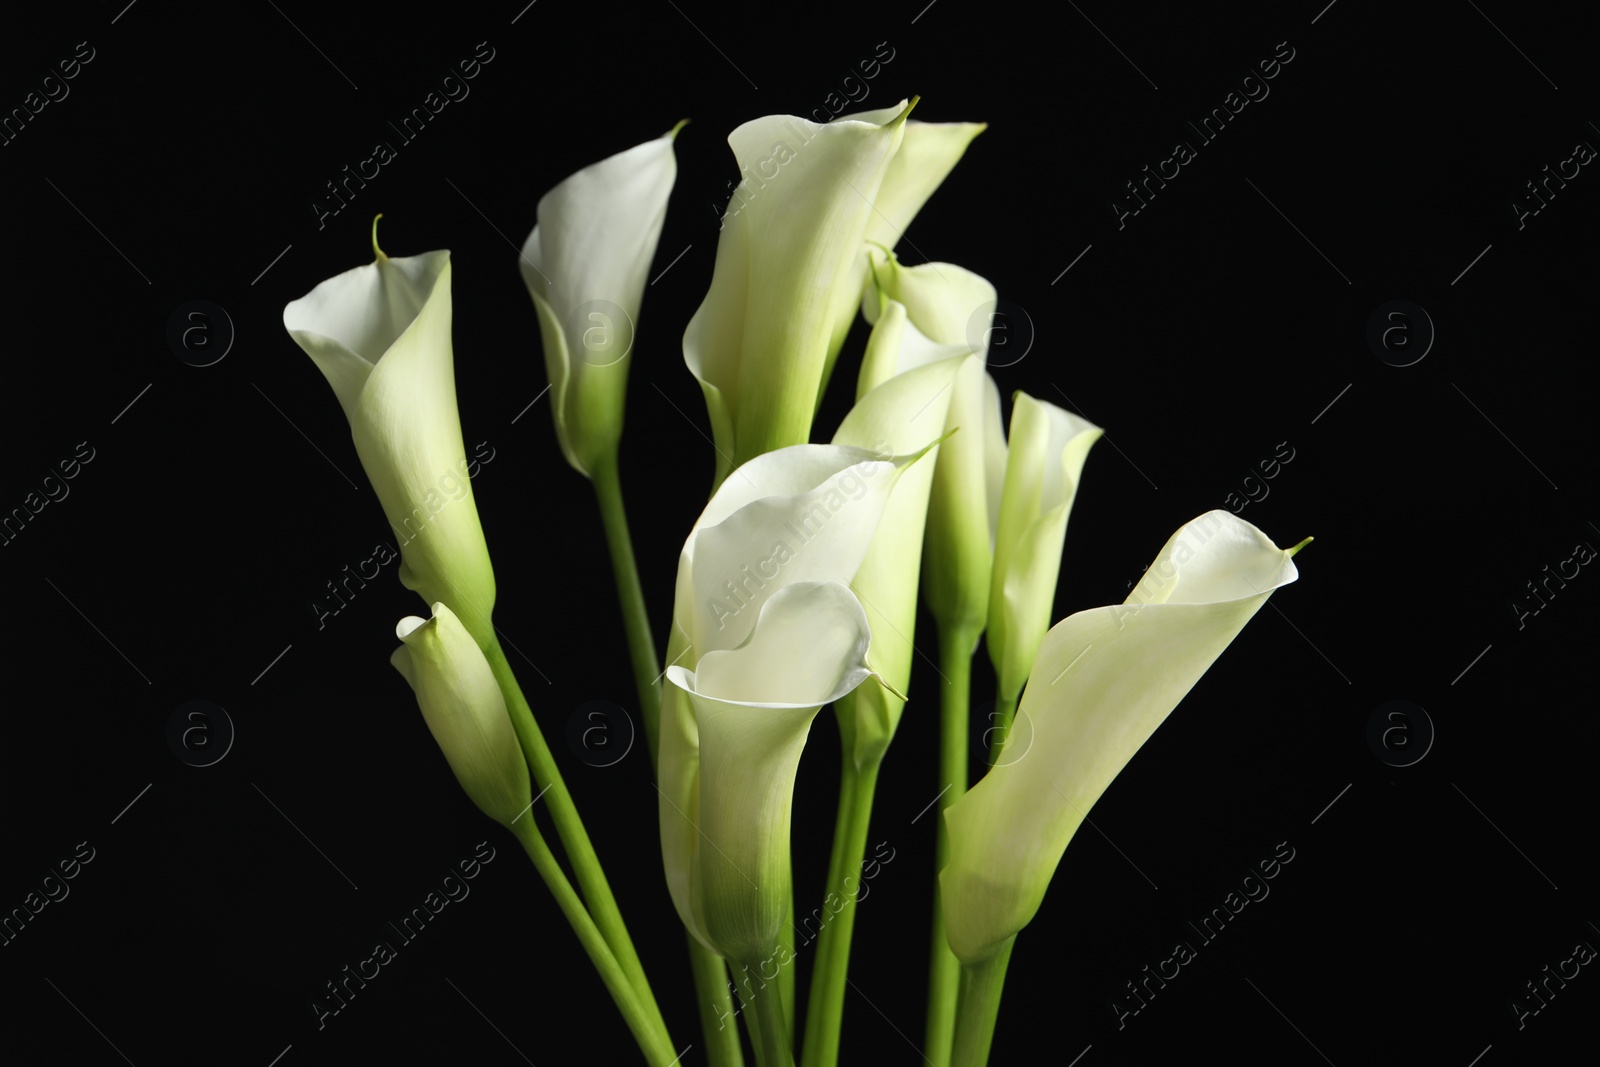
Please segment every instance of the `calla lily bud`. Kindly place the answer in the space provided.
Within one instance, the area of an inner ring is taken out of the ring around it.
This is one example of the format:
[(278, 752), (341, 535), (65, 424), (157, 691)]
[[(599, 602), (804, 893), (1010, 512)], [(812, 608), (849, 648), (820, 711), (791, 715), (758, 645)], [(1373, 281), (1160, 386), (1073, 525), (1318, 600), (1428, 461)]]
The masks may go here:
[(615, 453), (621, 435), (631, 351), (643, 293), (660, 236), (677, 169), (672, 144), (682, 123), (666, 134), (578, 171), (544, 195), (537, 204), (537, 223), (524, 244), (519, 265), (539, 318), (557, 438), (570, 465), (589, 477), (598, 458)]
[(444, 602), (456, 612), (482, 648), (493, 640), (494, 576), (471, 486), (456, 401), (452, 345), (451, 266), (447, 249), (393, 260), (376, 248), (376, 261), (329, 279), (283, 309), (284, 327), (326, 376), (347, 416), (357, 453), (401, 546), (400, 580), (430, 604)]
[(764, 937), (776, 938), (775, 900), (787, 909), (788, 861), (787, 807), (797, 755), (816, 711), (867, 678), (867, 619), (847, 586), (867, 552), (896, 478), (917, 456), (881, 457), (863, 448), (801, 444), (765, 454), (738, 468), (717, 490), (691, 532), (680, 555), (662, 710), (658, 775), (663, 862), (674, 903), (687, 928), (719, 954), (746, 961)]
[[(939, 448), (948, 447), (948, 440), (897, 480), (868, 551), (850, 584), (864, 608), (873, 634), (873, 663), (884, 685), (863, 685), (835, 703), (844, 739), (858, 770), (880, 759), (892, 739), (903, 710), (911, 676), (919, 573), (928, 503)], [(980, 362), (965, 346), (938, 346), (909, 323), (904, 306), (884, 298), (863, 359), (857, 403), (842, 423), (832, 443), (876, 448), (888, 453), (913, 453), (945, 432), (952, 383), (964, 364)]]
[[(946, 430), (959, 430), (941, 448), (930, 492), (924, 550), (923, 597), (943, 631), (966, 634), (974, 648), (988, 616), (990, 574), (1006, 448), (1001, 421), (998, 388), (979, 360), (968, 361), (958, 371), (951, 388)], [(986, 351), (989, 320), (996, 306), (995, 289), (983, 277), (949, 263), (930, 263), (906, 269), (894, 256), (874, 252), (873, 273), (878, 291), (905, 307), (908, 318), (921, 334), (939, 345), (964, 347), (982, 357)], [(870, 295), (862, 307), (870, 322), (877, 316)]]
[(1054, 625), (1040, 645), (1017, 718), (1031, 729), (1031, 742), (1013, 741), (1007, 758), (944, 812), (950, 839), (949, 861), (939, 876), (949, 947), (965, 965), (984, 960), (1031, 921), (1071, 838), (1100, 795), (1276, 589), (1298, 578), (1289, 550), (1280, 549), (1253, 525), (1221, 510), (1206, 513), (1180, 528), (1163, 548), (1124, 604), (1081, 611)]
[(1000, 699), (1014, 701), (1028, 678), (1036, 649), (1049, 628), (1068, 519), (1088, 451), (1103, 431), (1097, 426), (1050, 403), (1034, 399), (1019, 391), (1014, 398), (1004, 483), (995, 542), (986, 643), (997, 674)]
[(531, 806), (530, 777), (502, 693), (482, 650), (451, 609), (442, 602), (433, 605), (433, 618), (407, 617), (398, 624), (396, 634), (403, 642), (390, 659), (412, 688), (429, 729), (466, 793), (486, 815), (507, 827)]
[(841, 304), (860, 297), (854, 265), (872, 216), (873, 202), (902, 138), (909, 104), (882, 123), (839, 118), (823, 126), (795, 116), (768, 116), (740, 125), (728, 138), (744, 177), (723, 223), (710, 290), (684, 334), (686, 364), (703, 387), (718, 455), (718, 484), (733, 468), (762, 453), (807, 441)]

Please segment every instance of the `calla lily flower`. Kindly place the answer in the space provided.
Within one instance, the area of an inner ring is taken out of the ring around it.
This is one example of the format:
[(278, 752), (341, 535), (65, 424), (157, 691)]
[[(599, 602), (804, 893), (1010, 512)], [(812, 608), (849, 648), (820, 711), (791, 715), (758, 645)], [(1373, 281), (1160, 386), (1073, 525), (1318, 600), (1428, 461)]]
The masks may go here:
[[(873, 662), (885, 685), (859, 687), (835, 705), (846, 741), (858, 770), (881, 759), (897, 728), (911, 677), (920, 567), (929, 496), (940, 449), (950, 446), (953, 438), (936, 447), (925, 460), (904, 472), (896, 483), (868, 551), (850, 584), (866, 611), (873, 635)], [(835, 435), (833, 444), (874, 448), (883, 454), (909, 454), (949, 435), (947, 420), (952, 384), (965, 365), (981, 363), (964, 345), (938, 345), (911, 324), (904, 306), (879, 293), (880, 309), (862, 361), (857, 401)]]
[[(864, 298), (870, 271), (869, 249), (874, 245), (892, 250), (904, 235), (911, 222), (961, 158), (971, 141), (987, 128), (985, 123), (931, 123), (908, 119), (900, 147), (893, 156), (874, 202), (864, 237), (865, 245), (854, 259), (848, 281), (836, 291), (835, 321), (821, 388), (825, 390), (835, 362), (856, 315), (856, 302)], [(895, 107), (839, 116), (844, 119), (881, 123), (891, 121), (899, 111)]]
[(711, 287), (684, 334), (685, 359), (705, 395), (718, 454), (717, 483), (734, 467), (774, 449), (807, 441), (837, 320), (861, 295), (854, 266), (873, 215), (873, 203), (901, 141), (911, 105), (904, 105), (882, 122), (839, 118), (823, 126), (795, 116), (771, 115), (740, 125), (728, 138), (745, 178), (733, 194), (741, 204), (724, 218)]
[(507, 827), (531, 806), (530, 777), (499, 686), (481, 649), (456, 615), (442, 602), (433, 605), (433, 618), (407, 617), (398, 624), (396, 634), (403, 642), (390, 659), (413, 690), (430, 731), (466, 793), (484, 813)]
[(1105, 789), (1276, 589), (1298, 578), (1291, 551), (1278, 548), (1260, 529), (1219, 509), (1185, 524), (1168, 541), (1124, 604), (1081, 611), (1057, 623), (1041, 642), (1019, 714), (1031, 727), (1031, 744), (1022, 756), (998, 765), (944, 812), (950, 836), (950, 857), (939, 878), (949, 947), (964, 964), (975, 965), (994, 954), (1033, 919), (1069, 841)]
[(452, 346), (451, 266), (447, 249), (393, 260), (377, 248), (374, 222), (375, 263), (334, 276), (283, 309), (284, 327), (328, 379), (347, 417), (358, 455), (392, 528), (400, 539), (402, 583), (430, 604), (444, 602), (456, 612), (482, 648), (491, 646), (495, 579), (471, 488), (456, 401)]
[(765, 454), (738, 468), (715, 493), (685, 543), (680, 558), (662, 709), (658, 782), (664, 867), (675, 906), (687, 928), (720, 955), (753, 965), (770, 956), (789, 913), (788, 811), (797, 759), (816, 712), (869, 677), (867, 618), (847, 585), (867, 551), (897, 476), (916, 456), (882, 458), (862, 448), (802, 444)]
[[(973, 650), (987, 620), (994, 533), (997, 525), (1006, 452), (998, 388), (979, 360), (968, 361), (959, 370), (951, 387), (946, 430), (959, 430), (941, 449), (930, 492), (924, 550), (923, 597), (943, 632), (963, 634)], [(989, 318), (997, 305), (994, 287), (979, 275), (949, 263), (930, 263), (906, 269), (892, 254), (873, 252), (873, 274), (877, 290), (906, 309), (908, 319), (922, 335), (937, 344), (986, 355)], [(877, 317), (870, 292), (862, 307), (869, 321)]]
[(648, 273), (656, 251), (677, 169), (672, 145), (681, 123), (668, 133), (578, 171), (544, 195), (537, 204), (537, 222), (522, 248), (519, 265), (539, 318), (557, 436), (568, 463), (590, 478), (600, 457), (615, 453), (621, 435), (631, 348)]
[(1019, 391), (1014, 398), (1003, 491), (996, 533), (986, 643), (997, 674), (1000, 701), (1013, 703), (1027, 680), (1038, 645), (1049, 628), (1068, 519), (1088, 451), (1101, 435), (1101, 428), (1050, 403), (1038, 401)]

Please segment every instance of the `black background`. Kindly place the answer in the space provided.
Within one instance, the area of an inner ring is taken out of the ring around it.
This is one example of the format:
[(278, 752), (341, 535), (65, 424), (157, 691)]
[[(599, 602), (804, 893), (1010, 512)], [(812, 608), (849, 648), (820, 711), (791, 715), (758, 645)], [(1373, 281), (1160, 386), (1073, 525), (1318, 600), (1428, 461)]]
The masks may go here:
[[(1593, 869), (1593, 615), (1600, 582), (1585, 568), (1520, 627), (1511, 602), (1582, 543), (1600, 544), (1591, 448), (1592, 252), (1600, 193), (1587, 166), (1519, 230), (1512, 199), (1598, 130), (1591, 25), (1507, 3), (1430, 5), (1422, 15), (1364, 2), (1059, 8), (952, 0), (828, 8), (674, 3), (311, 7), (110, 2), (5, 15), (3, 109), (87, 41), (95, 56), (0, 154), (10, 272), (0, 507), (8, 514), (85, 440), (95, 457), (0, 553), (8, 598), (2, 909), (8, 912), (84, 840), (95, 858), (1, 953), (7, 1059), (21, 1063), (638, 1062), (612, 1005), (520, 848), (462, 795), (388, 659), (395, 621), (424, 607), (386, 571), (320, 629), (310, 602), (389, 535), (330, 389), (281, 326), (283, 304), (369, 259), (372, 215), (391, 256), (452, 249), (458, 389), (466, 444), (493, 449), (474, 486), (501, 588), (496, 621), (607, 867), (686, 1064), (704, 1063), (681, 931), (661, 877), (655, 800), (642, 743), (608, 768), (566, 746), (568, 721), (594, 699), (637, 713), (593, 494), (555, 446), (535, 315), (514, 262), (541, 194), (573, 171), (692, 119), (634, 350), (623, 473), (646, 592), (662, 635), (677, 553), (710, 485), (709, 426), (679, 340), (709, 283), (735, 125), (766, 113), (812, 114), (883, 41), (894, 50), (861, 107), (921, 94), (918, 119), (991, 123), (899, 244), (904, 262), (954, 261), (994, 281), (1008, 318), (999, 384), (1078, 410), (1108, 431), (1089, 458), (1068, 534), (1056, 616), (1118, 600), (1176, 527), (1224, 501), (1284, 441), (1295, 456), (1241, 514), (1284, 546), (1314, 534), (1296, 582), (1276, 595), (1097, 804), (1012, 960), (993, 1063), (1168, 1063), (1219, 1055), (1269, 1063), (1542, 1063), (1590, 1033), (1600, 981), (1587, 967), (1519, 1031), (1510, 1001), (1581, 941), (1600, 944)], [(919, 1063), (935, 819), (915, 817), (938, 792), (931, 660), (922, 657), (878, 794), (871, 839), (895, 850), (859, 908), (843, 1063)], [(320, 1031), (308, 1002), (484, 840), (497, 851), (471, 888)], [(1119, 1031), (1112, 1001), (1282, 841), (1296, 857), (1256, 902)], [(495, 55), (456, 101), (322, 229), (309, 203), (484, 40)], [(1283, 41), (1295, 56), (1219, 137), (1120, 229), (1111, 203)], [(795, 879), (803, 911), (821, 891), (837, 779), (838, 731), (827, 711), (814, 727), (796, 790)], [(168, 719), (192, 698), (222, 705), (238, 733), (221, 763), (187, 767), (167, 746)], [(1372, 310), (1397, 298), (1425, 307), (1438, 338), (1420, 363), (1390, 366), (1365, 341)], [(166, 343), (169, 316), (195, 298), (226, 308), (237, 336), (221, 363), (190, 367)], [(1369, 717), (1394, 698), (1426, 708), (1437, 735), (1421, 763), (1392, 768), (1367, 743)], [(825, 440), (847, 406), (863, 331), (858, 324), (817, 429)], [(993, 679), (979, 651), (976, 712)]]

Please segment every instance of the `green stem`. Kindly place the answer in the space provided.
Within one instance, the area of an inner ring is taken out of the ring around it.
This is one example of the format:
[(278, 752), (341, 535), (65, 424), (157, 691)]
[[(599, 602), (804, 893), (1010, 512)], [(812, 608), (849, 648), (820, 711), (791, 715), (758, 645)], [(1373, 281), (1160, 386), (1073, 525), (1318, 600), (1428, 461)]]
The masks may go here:
[(659, 664), (622, 498), (617, 456), (613, 453), (598, 460), (591, 476), (598, 501), (613, 568), (642, 716), (649, 748), (652, 772), (656, 766), (660, 707)]
[(928, 1005), (925, 1029), (924, 1056), (936, 1067), (949, 1067), (960, 982), (960, 966), (946, 939), (938, 874), (949, 860), (948, 832), (941, 813), (964, 794), (968, 787), (968, 761), (969, 711), (972, 655), (976, 645), (976, 635), (953, 627), (940, 629), (940, 671), (946, 681), (941, 694), (940, 782), (946, 787), (939, 799), (933, 923), (930, 942)]
[(1016, 695), (1008, 697), (997, 691), (995, 703), (995, 715), (988, 761), (990, 767), (999, 766), (1001, 755), (1009, 736), (1009, 732), (1013, 724), (1018, 702)]
[[(812, 976), (801, 1067), (835, 1067), (838, 1059), (846, 981), (861, 873), (880, 762), (875, 760), (859, 771), (848, 749), (844, 756), (833, 851), (826, 883), (828, 893), (837, 893), (844, 903), (840, 912), (830, 917), (821, 930)], [(853, 873), (858, 884), (853, 891), (844, 884)]]
[(738, 1013), (733, 1003), (725, 960), (701, 943), (693, 934), (687, 934), (689, 953), (695, 981), (707, 1062), (713, 1067), (744, 1067), (743, 1053), (736, 1017)]
[[(788, 1026), (781, 998), (762, 997), (756, 992), (743, 1005), (756, 1055), (758, 1067), (794, 1067)], [(768, 958), (776, 954), (776, 948)]]
[(597, 856), (547, 744), (497, 639), (485, 653), (505, 700), (512, 723), (534, 779), (544, 791), (541, 795), (551, 816), (589, 913), (665, 1040), (669, 1033)]
[(617, 960), (541, 835), (530, 812), (513, 821), (513, 831), (548, 887), (596, 969), (648, 1062), (655, 1067), (667, 1067), (677, 1058), (657, 1013), (652, 1013), (653, 1002), (647, 1005)]
[(1006, 971), (1015, 941), (1014, 935), (1004, 942), (994, 954), (975, 964), (963, 967), (952, 1067), (986, 1067), (994, 1033)]

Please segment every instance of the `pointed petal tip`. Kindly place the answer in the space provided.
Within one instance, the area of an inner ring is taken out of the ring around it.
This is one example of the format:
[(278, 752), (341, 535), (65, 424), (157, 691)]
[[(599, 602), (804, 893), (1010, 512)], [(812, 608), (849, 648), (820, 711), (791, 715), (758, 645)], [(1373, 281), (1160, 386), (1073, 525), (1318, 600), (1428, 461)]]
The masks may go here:
[(384, 215), (380, 212), (374, 218), (372, 225), (371, 239), (375, 260), (381, 262), (387, 260), (388, 258), (378, 245), (377, 230), (378, 226), (378, 222)]
[(682, 119), (665, 135), (667, 139), (674, 141), (678, 133), (687, 125), (692, 121), (688, 118)]
[(1297, 553), (1315, 540), (1313, 536), (1308, 536), (1298, 544), (1286, 551), (1290, 558), (1294, 557)]

